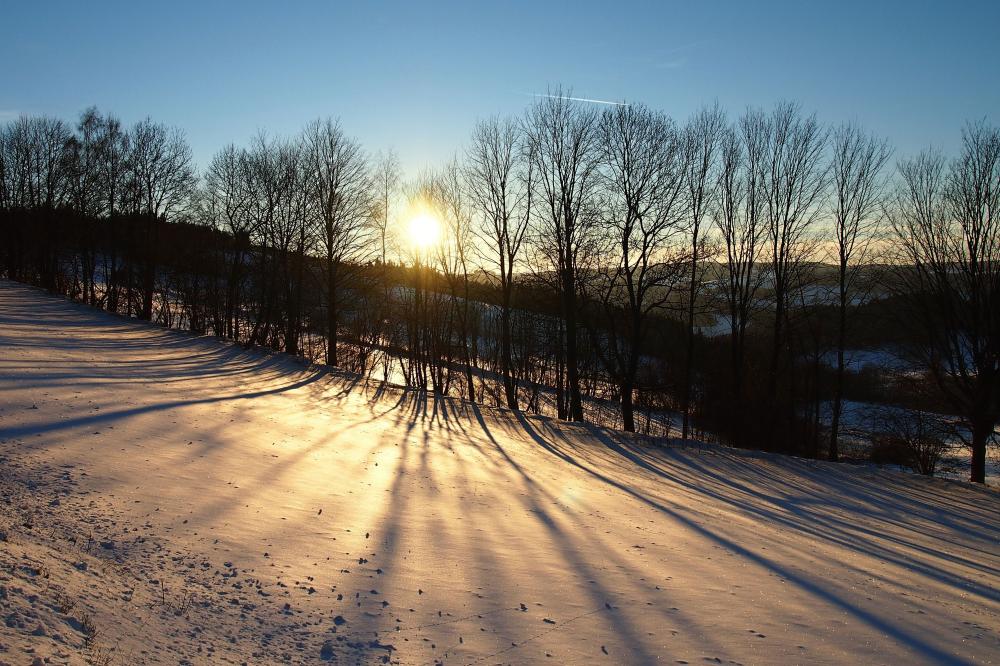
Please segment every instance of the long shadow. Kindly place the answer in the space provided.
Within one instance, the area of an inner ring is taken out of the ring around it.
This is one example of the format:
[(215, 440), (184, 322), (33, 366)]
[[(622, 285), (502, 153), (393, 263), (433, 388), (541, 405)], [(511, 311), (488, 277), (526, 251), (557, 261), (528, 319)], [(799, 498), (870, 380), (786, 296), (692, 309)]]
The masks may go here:
[[(591, 427), (593, 434), (610, 450), (643, 469), (687, 489), (738, 507), (746, 512), (816, 538), (856, 550), (866, 549), (869, 554), (911, 569), (950, 585), (967, 585), (968, 581), (944, 570), (901, 557), (899, 552), (882, 547), (871, 541), (877, 539), (991, 575), (1000, 575), (1000, 570), (966, 558), (867, 527), (855, 520), (841, 519), (831, 513), (833, 509), (842, 509), (866, 517), (880, 520), (884, 524), (911, 531), (914, 527), (898, 520), (887, 510), (877, 512), (875, 498), (865, 496), (869, 490), (868, 486), (855, 490), (854, 502), (839, 501), (828, 477), (814, 488), (808, 488), (789, 477), (779, 479), (771, 477), (780, 487), (780, 491), (761, 492), (748, 483), (740, 484), (738, 480), (742, 472), (731, 465), (726, 466), (724, 475), (718, 466), (704, 466), (693, 456), (685, 457), (683, 466), (697, 472), (696, 479), (709, 481), (708, 486), (681, 478), (679, 469), (674, 473), (651, 461), (649, 452), (640, 452), (635, 445)], [(988, 542), (996, 542), (989, 533), (1000, 535), (995, 526), (984, 525), (987, 533), (974, 536)], [(993, 600), (1000, 600), (1000, 595), (985, 587), (972, 592)], [(754, 466), (753, 471), (756, 484), (769, 477), (765, 468)], [(764, 509), (768, 504), (796, 516), (800, 520), (792, 520), (777, 512)], [(805, 505), (822, 506), (825, 512), (805, 511)], [(810, 495), (812, 499), (790, 495), (790, 489)], [(806, 476), (805, 470), (796, 466), (796, 476)], [(734, 498), (718, 489), (728, 489), (737, 494)], [(936, 536), (939, 541), (949, 542), (944, 537)]]
[(895, 624), (849, 602), (837, 594), (759, 554), (754, 552), (692, 520), (662, 503), (654, 500), (615, 480), (581, 462), (555, 445), (541, 434), (524, 415), (518, 412), (516, 418), (526, 433), (543, 449), (601, 482), (630, 496), (642, 503), (663, 513), (694, 532), (793, 583), (810, 594), (830, 604), (916, 651), (924, 657), (943, 664), (970, 663), (929, 643), (922, 638), (899, 627)]
[[(465, 425), (471, 411), (475, 416), (486, 436), (506, 464), (494, 468), (498, 472), (515, 471), (527, 492), (521, 502), (550, 536), (549, 542), (577, 576), (591, 581), (580, 589), (598, 611), (609, 620), (614, 634), (621, 637), (643, 663), (651, 663), (656, 657), (646, 650), (645, 642), (636, 630), (619, 615), (604, 606), (618, 596), (605, 588), (581, 553), (596, 551), (592, 542), (584, 549), (559, 528), (559, 522), (543, 503), (544, 498), (555, 502), (503, 448), (487, 426), (477, 405), (421, 391), (406, 391), (400, 403), (390, 433), (400, 433), (402, 462), (396, 468), (389, 492), (389, 504), (376, 523), (385, 543), (378, 561), (390, 565), (397, 558), (406, 532), (408, 507), (401, 501), (405, 495), (423, 499), (424, 510), (431, 510), (439, 494), (435, 477), (441, 466), (432, 460), (433, 450), (440, 446), (442, 451), (452, 453), (445, 462), (458, 467), (457, 471), (447, 474), (447, 481), (461, 491), (470, 492), (464, 469), (467, 464), (481, 465), (484, 461), (467, 462), (473, 439)], [(485, 589), (509, 595), (511, 584), (503, 582), (507, 569), (486, 546), (483, 540), (476, 539), (470, 545), (478, 561), (485, 563), (493, 578), (483, 582)], [(486, 611), (498, 636), (509, 635), (519, 647), (527, 637), (514, 631), (506, 615), (518, 609), (498, 608)], [(425, 517), (435, 538), (435, 547), (445, 551), (451, 550), (448, 525), (436, 525), (433, 517)], [(470, 506), (464, 504), (457, 507), (470, 526), (474, 524), (475, 515)], [(493, 490), (507, 488), (509, 484), (491, 472)], [(609, 552), (603, 554), (604, 560), (624, 568), (625, 564)], [(377, 621), (363, 623), (370, 630), (384, 630), (384, 625)], [(433, 435), (435, 431), (442, 432), (447, 439)], [(426, 487), (418, 487), (418, 478), (426, 483)], [(412, 446), (415, 436), (420, 445)], [(417, 460), (406, 463), (414, 454)], [(512, 647), (509, 642), (497, 644)], [(452, 442), (462, 442), (461, 448)]]
[[(753, 490), (749, 485), (742, 485), (718, 471), (691, 459), (685, 462), (693, 469), (722, 487), (728, 487), (747, 498), (747, 503), (740, 502), (741, 507), (766, 519), (778, 521), (787, 526), (820, 539), (826, 539), (852, 549), (867, 549), (869, 553), (903, 567), (915, 568), (925, 575), (950, 585), (962, 585), (969, 582), (944, 570), (902, 558), (899, 552), (878, 546), (873, 540), (880, 540), (955, 564), (978, 570), (982, 573), (995, 576), (1000, 575), (1000, 570), (961, 556), (867, 527), (863, 523), (845, 518), (838, 518), (832, 511), (838, 509), (852, 512), (862, 517), (878, 520), (885, 525), (912, 532), (913, 527), (893, 518), (891, 512), (871, 510), (875, 498), (856, 497), (853, 504), (831, 501), (818, 489), (805, 491), (814, 496), (810, 499), (790, 496), (777, 500), (774, 495)], [(798, 517), (799, 521), (790, 520), (773, 511), (764, 510), (761, 505), (772, 504)], [(643, 468), (652, 470), (656, 467), (622, 449), (617, 450)], [(1000, 595), (986, 588), (972, 592), (994, 600), (1000, 600)], [(694, 486), (676, 476), (672, 476), (664, 471), (661, 475), (689, 488)], [(724, 501), (733, 499), (701, 487), (702, 491)], [(958, 544), (935, 534), (934, 539), (956, 546), (969, 547), (968, 544)], [(825, 511), (807, 511), (808, 506), (822, 507)], [(977, 538), (997, 542), (979, 534)], [(828, 487), (827, 495), (832, 493), (832, 488)]]
[[(877, 503), (869, 485), (862, 486), (855, 481), (854, 502), (837, 501), (838, 493), (843, 497), (843, 489), (834, 487), (829, 477), (824, 479), (804, 473), (808, 465), (787, 463), (797, 474), (779, 479), (771, 476), (778, 488), (762, 492), (754, 489), (750, 483), (740, 484), (738, 479), (748, 473), (738, 467), (701, 465), (697, 458), (689, 455), (672, 473), (650, 461), (651, 453), (637, 451), (634, 445), (623, 444), (621, 439), (595, 433), (608, 448), (642, 468), (693, 492), (719, 500), (771, 523), (780, 525), (820, 541), (826, 541), (847, 549), (864, 553), (953, 587), (959, 587), (974, 595), (994, 601), (1000, 600), (1000, 593), (988, 586), (975, 585), (971, 579), (926, 562), (906, 557), (907, 550), (965, 567), (987, 575), (1000, 575), (1000, 570), (977, 561), (925, 545), (892, 533), (866, 526), (863, 521), (834, 515), (834, 510), (841, 509), (912, 534), (916, 528), (897, 519), (889, 509), (876, 510)], [(989, 526), (987, 533), (974, 536), (988, 543), (996, 543), (1000, 535), (995, 526)], [(765, 467), (753, 466), (753, 480), (760, 486), (760, 479), (768, 476)], [(972, 550), (979, 550), (966, 543), (953, 543), (939, 535), (932, 535), (936, 540)], [(817, 487), (809, 488), (795, 481), (796, 477), (811, 478)], [(680, 471), (683, 467), (692, 470), (692, 480), (681, 478)], [(812, 499), (797, 497), (789, 493), (790, 488), (811, 496)], [(824, 509), (820, 511), (806, 511), (808, 505)], [(710, 481), (707, 485), (693, 483), (695, 479)], [(878, 542), (893, 544), (899, 548), (888, 548)], [(778, 511), (788, 512), (798, 519), (793, 519)], [(767, 505), (777, 507), (774, 511), (766, 510)], [(726, 494), (723, 490), (734, 492), (735, 497)], [(724, 453), (719, 461), (727, 460)]]
[(72, 418), (57, 422), (35, 423), (0, 429), (0, 438), (15, 438), (31, 434), (48, 433), (101, 423), (125, 419), (145, 414), (158, 412), (187, 406), (250, 399), (283, 393), (308, 386), (327, 373), (319, 370), (296, 382), (270, 389), (228, 395), (172, 401), (113, 411), (107, 411), (91, 415)]
[[(855, 606), (835, 593), (763, 556), (752, 552), (725, 537), (695, 522), (663, 503), (647, 496), (600, 471), (542, 434), (521, 413), (514, 413), (522, 428), (542, 449), (600, 481), (667, 515), (696, 533), (794, 583), (807, 592), (837, 607), (891, 637), (911, 647), (930, 659), (948, 663), (965, 663), (886, 620)], [(0, 430), (0, 437), (16, 437), (30, 433), (47, 432), (133, 417), (146, 413), (193, 405), (254, 398), (285, 392), (311, 384), (326, 373), (319, 371), (290, 384), (269, 389), (228, 395), (186, 399), (80, 417), (44, 426), (28, 425)], [(432, 427), (463, 430), (462, 420), (452, 413), (457, 403), (421, 392), (401, 392), (399, 402), (388, 410), (398, 409), (398, 421), (405, 424), (404, 442), (408, 443), (418, 423), (425, 425), (418, 469), (428, 475), (433, 469), (430, 457), (431, 442), (427, 430)], [(536, 495), (545, 495), (530, 476), (499, 444), (489, 431), (478, 407), (472, 405), (477, 421), (502, 457), (523, 480), (530, 493), (528, 505), (537, 518), (552, 534), (552, 539), (563, 558), (586, 575), (588, 565), (569, 536), (563, 532)], [(391, 562), (397, 558), (408, 508), (402, 505), (402, 488), (409, 475), (409, 444), (404, 444), (402, 461), (390, 488), (390, 504), (385, 515), (384, 534), (387, 540), (387, 560)], [(612, 440), (605, 431), (591, 430), (611, 452), (652, 473), (686, 487), (691, 491), (746, 509), (747, 502), (681, 479), (650, 460)], [(774, 498), (722, 478), (716, 471), (706, 475), (718, 485), (725, 484), (752, 500), (755, 496), (773, 503)], [(768, 520), (780, 519), (802, 532), (802, 525), (764, 510), (760, 516)], [(174, 344), (191, 344), (195, 339), (185, 335), (178, 340), (165, 330), (162, 339)], [(135, 341), (137, 347), (149, 348), (152, 340), (159, 346), (161, 335)], [(634, 638), (634, 646), (642, 645), (628, 625), (616, 627), (621, 634)], [(594, 589), (592, 597), (598, 603), (609, 597), (608, 590)], [(839, 545), (856, 549), (859, 544), (837, 541)], [(955, 580), (944, 579), (945, 584), (955, 585)], [(94, 326), (107, 324), (95, 318)], [(814, 514), (800, 513), (804, 517), (812, 518)], [(812, 536), (820, 536), (813, 530), (808, 532)], [(11, 321), (6, 317), (0, 317), (0, 321)]]
[[(564, 561), (572, 563), (576, 571), (585, 578), (592, 581), (592, 586), (588, 591), (597, 608), (615, 596), (601, 584), (596, 582), (598, 578), (580, 556), (581, 549), (572, 542), (566, 533), (558, 529), (557, 523), (539, 501), (539, 495), (553, 503), (557, 500), (539, 486), (532, 477), (513, 459), (496, 438), (487, 424), (478, 405), (471, 403), (469, 407), (490, 443), (500, 454), (506, 463), (517, 472), (528, 491), (527, 507), (550, 532), (553, 540), (559, 549)], [(651, 663), (657, 659), (645, 650), (643, 642), (633, 629), (616, 613), (607, 613), (617, 635), (625, 637), (627, 643), (641, 654), (643, 663)], [(624, 570), (628, 566), (613, 553), (605, 548), (602, 553), (603, 558), (614, 563)], [(587, 549), (593, 551), (597, 543), (592, 540)], [(522, 412), (514, 412), (519, 418), (523, 418)], [(568, 516), (570, 520), (575, 520), (575, 516)], [(673, 616), (673, 620), (683, 619)]]

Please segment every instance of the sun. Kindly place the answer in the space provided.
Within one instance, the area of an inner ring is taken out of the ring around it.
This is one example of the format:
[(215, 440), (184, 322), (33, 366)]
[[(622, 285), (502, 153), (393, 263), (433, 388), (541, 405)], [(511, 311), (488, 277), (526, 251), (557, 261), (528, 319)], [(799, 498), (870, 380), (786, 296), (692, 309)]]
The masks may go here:
[(441, 234), (441, 225), (437, 218), (425, 212), (416, 215), (410, 219), (408, 227), (410, 240), (414, 247), (418, 249), (425, 250), (437, 244)]

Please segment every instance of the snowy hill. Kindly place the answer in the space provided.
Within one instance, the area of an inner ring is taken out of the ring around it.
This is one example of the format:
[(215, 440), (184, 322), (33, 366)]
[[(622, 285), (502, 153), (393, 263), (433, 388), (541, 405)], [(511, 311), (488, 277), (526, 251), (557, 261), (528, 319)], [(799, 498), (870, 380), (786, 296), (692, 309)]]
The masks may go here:
[(837, 663), (997, 663), (1000, 659), (1000, 495), (994, 490), (956, 482), (710, 447), (646, 441), (612, 432), (368, 385), (293, 361), (108, 315), (0, 280), (0, 657), (0, 664), (436, 663), (456, 664)]

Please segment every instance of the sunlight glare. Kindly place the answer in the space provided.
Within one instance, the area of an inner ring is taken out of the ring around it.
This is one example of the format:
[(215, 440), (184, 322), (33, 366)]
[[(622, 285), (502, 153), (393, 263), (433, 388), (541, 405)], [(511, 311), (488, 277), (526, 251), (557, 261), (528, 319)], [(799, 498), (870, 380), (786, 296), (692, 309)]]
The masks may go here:
[(437, 243), (440, 237), (441, 229), (439, 221), (433, 216), (427, 213), (420, 213), (410, 219), (409, 226), (409, 231), (410, 239), (415, 248), (420, 249), (426, 249), (431, 247)]

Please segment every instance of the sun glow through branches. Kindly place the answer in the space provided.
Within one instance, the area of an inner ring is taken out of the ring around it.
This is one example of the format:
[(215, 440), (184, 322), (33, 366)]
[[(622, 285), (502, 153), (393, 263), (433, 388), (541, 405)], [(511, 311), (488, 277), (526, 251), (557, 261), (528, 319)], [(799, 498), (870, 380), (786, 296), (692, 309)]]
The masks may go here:
[(430, 214), (425, 212), (421, 212), (412, 217), (409, 222), (408, 229), (411, 242), (415, 249), (422, 250), (426, 250), (437, 244), (440, 238), (441, 232), (441, 225), (437, 218)]

